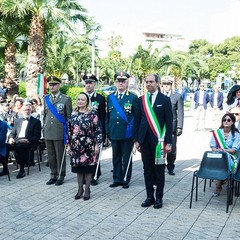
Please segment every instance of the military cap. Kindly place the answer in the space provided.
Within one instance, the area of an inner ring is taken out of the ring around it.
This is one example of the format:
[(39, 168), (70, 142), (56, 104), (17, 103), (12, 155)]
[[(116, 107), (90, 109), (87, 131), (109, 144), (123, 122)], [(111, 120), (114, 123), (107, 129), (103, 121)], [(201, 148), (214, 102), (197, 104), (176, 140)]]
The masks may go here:
[(88, 82), (97, 82), (98, 80), (95, 75), (91, 74), (86, 74), (83, 76), (83, 80), (87, 83)]
[(47, 82), (50, 84), (60, 84), (61, 82), (62, 81), (58, 78), (54, 76), (50, 76), (47, 78)]
[(131, 77), (130, 76), (128, 73), (121, 71), (122, 72), (117, 72), (114, 76), (114, 80), (116, 81), (121, 80), (124, 81), (122, 80), (126, 80)]
[(169, 76), (163, 76), (161, 79), (161, 83), (167, 83), (172, 84), (174, 80), (173, 77)]

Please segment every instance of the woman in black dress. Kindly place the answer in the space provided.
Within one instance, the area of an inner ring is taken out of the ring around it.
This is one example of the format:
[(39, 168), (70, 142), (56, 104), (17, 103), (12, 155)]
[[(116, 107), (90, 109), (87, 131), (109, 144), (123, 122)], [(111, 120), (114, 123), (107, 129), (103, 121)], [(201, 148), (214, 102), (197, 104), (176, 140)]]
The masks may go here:
[[(77, 96), (76, 103), (76, 107), (74, 110), (68, 123), (68, 152), (70, 157), (72, 172), (77, 173), (78, 185), (78, 191), (75, 197), (76, 200), (81, 198), (84, 192), (83, 200), (90, 200), (90, 187), (91, 177), (94, 172), (98, 159), (99, 149), (100, 145), (102, 141), (102, 134), (100, 122), (96, 113), (97, 112), (92, 111), (90, 107), (91, 106), (89, 97), (86, 93), (82, 92)], [(85, 194), (83, 188), (83, 180), (85, 176)]]

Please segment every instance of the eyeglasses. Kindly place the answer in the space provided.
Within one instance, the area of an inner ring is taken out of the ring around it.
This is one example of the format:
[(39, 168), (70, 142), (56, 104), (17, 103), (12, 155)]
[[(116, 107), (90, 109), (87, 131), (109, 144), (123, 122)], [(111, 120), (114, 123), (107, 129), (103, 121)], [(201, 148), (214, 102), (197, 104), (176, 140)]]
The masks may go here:
[(233, 121), (229, 118), (225, 119), (223, 119), (223, 122), (229, 122)]

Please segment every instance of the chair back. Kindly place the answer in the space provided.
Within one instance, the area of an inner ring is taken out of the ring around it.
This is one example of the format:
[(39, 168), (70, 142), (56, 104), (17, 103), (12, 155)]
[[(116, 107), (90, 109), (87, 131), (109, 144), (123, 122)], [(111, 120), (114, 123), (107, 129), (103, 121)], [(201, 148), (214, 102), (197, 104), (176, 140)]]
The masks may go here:
[(218, 180), (224, 180), (228, 178), (230, 174), (228, 164), (228, 156), (226, 152), (217, 152), (208, 151), (204, 152), (202, 160), (200, 164), (199, 170), (197, 171), (196, 176), (200, 178)]
[(237, 167), (235, 174), (234, 175), (234, 180), (238, 182), (240, 182), (240, 166), (239, 161)]

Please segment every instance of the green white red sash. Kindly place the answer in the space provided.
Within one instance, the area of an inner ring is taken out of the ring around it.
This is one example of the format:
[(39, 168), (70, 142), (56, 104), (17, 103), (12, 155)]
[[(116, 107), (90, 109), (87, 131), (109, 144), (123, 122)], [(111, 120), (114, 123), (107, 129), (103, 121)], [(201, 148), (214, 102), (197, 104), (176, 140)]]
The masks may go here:
[[(212, 131), (213, 135), (214, 138), (218, 146), (218, 148), (225, 149), (227, 149), (225, 142), (225, 141), (222, 134), (220, 129), (216, 129), (218, 130)], [(234, 162), (235, 163), (236, 158), (237, 160), (237, 155), (235, 152), (234, 154), (230, 154), (232, 159)], [(233, 173), (235, 171), (237, 166), (236, 164), (232, 164), (232, 169), (231, 169)]]
[(161, 129), (154, 111), (153, 110), (152, 106), (149, 100), (150, 93), (146, 93), (146, 94), (142, 96), (143, 108), (149, 124), (151, 129), (154, 134), (158, 139), (158, 143), (156, 147), (155, 158), (157, 159), (161, 158), (161, 149), (165, 148), (164, 147), (163, 144), (166, 131), (166, 127), (165, 123), (164, 126), (162, 130)]

